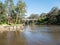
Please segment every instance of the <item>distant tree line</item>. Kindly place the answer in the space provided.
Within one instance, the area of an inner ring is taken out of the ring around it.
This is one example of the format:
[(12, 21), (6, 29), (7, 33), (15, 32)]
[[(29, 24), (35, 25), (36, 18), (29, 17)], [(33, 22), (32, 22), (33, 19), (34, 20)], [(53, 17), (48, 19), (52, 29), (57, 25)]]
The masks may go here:
[[(6, 23), (9, 24), (13, 23), (14, 24), (19, 24), (25, 22), (21, 19), (25, 18), (26, 9), (26, 5), (25, 2), (24, 2), (21, 0), (17, 0), (17, 4), (14, 4), (14, 0), (5, 0), (4, 3), (0, 1), (0, 24)], [(36, 14), (32, 14), (27, 18), (32, 19), (38, 19), (36, 23), (34, 22), (36, 24), (51, 24), (56, 25), (54, 24), (59, 25), (60, 25), (60, 9), (57, 7), (53, 7), (50, 12), (46, 13), (42, 13), (41, 15)]]
[(52, 25), (50, 24), (55, 25), (60, 25), (60, 9), (57, 7), (53, 7), (50, 12), (46, 13), (42, 13), (41, 15), (35, 14), (31, 14), (30, 17), (27, 18), (30, 18), (35, 19), (33, 18), (38, 19), (36, 24), (48, 24)]
[(46, 15), (46, 19), (45, 19), (47, 22), (47, 24), (56, 24), (60, 25), (60, 9), (56, 7), (52, 8), (50, 12)]

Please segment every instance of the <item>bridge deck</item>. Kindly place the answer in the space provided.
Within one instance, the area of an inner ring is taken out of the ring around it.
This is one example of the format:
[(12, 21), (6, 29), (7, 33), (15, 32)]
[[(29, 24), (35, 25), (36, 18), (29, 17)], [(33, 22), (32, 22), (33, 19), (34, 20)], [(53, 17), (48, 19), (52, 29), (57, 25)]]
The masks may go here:
[(25, 20), (38, 20), (36, 19), (22, 19)]

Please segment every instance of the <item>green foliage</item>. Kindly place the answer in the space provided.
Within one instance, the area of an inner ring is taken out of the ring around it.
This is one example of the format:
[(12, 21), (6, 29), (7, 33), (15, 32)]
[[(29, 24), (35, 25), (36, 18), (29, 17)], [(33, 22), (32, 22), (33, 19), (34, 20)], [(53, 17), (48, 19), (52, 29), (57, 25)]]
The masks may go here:
[(26, 7), (25, 1), (24, 3), (22, 0), (18, 0), (17, 6), (16, 6), (15, 10), (17, 14), (16, 19), (16, 24), (18, 20), (19, 24), (20, 23), (23, 17), (24, 19), (26, 11), (26, 10), (25, 6)]
[(53, 7), (52, 10), (53, 11), (51, 11), (47, 14), (48, 22), (46, 23), (51, 24), (59, 24), (59, 20), (58, 22), (59, 19), (60, 21), (59, 16), (60, 18), (59, 13), (59, 9), (57, 7)]
[(21, 23), (22, 22), (22, 18), (26, 17), (25, 16), (26, 10), (26, 6), (25, 2), (21, 1), (23, 0), (18, 0), (17, 4), (15, 6), (14, 4), (14, 0), (5, 0), (5, 2), (4, 3), (0, 2), (0, 23), (5, 23), (9, 24), (13, 23), (17, 24), (15, 23)]
[(58, 7), (53, 7), (51, 11), (50, 12), (46, 14), (42, 13), (40, 16), (38, 20), (38, 24), (52, 24), (56, 25), (56, 24), (60, 25), (60, 9), (56, 8)]
[(6, 23), (7, 17), (6, 19), (5, 10), (5, 3), (4, 5), (1, 1), (0, 3), (0, 24), (5, 23)]
[(27, 18), (32, 19), (38, 19), (39, 15), (37, 14), (32, 14)]
[[(23, 0), (18, 0), (17, 4), (15, 6), (14, 4), (14, 0), (5, 0), (5, 2), (4, 3), (0, 2), (0, 24), (6, 23), (11, 24), (12, 23), (16, 24), (18, 23), (22, 23), (25, 22), (21, 19), (25, 17), (26, 10), (26, 6), (25, 2), (21, 1)], [(37, 24), (56, 24), (60, 25), (60, 9), (56, 7), (53, 7), (50, 12), (49, 11), (46, 15), (46, 13), (42, 13), (40, 16), (37, 14), (31, 14), (30, 17), (27, 18), (32, 19), (38, 19), (37, 22)]]
[(0, 3), (0, 15), (4, 15), (5, 14), (4, 10), (5, 11), (4, 7), (6, 6), (1, 2)]

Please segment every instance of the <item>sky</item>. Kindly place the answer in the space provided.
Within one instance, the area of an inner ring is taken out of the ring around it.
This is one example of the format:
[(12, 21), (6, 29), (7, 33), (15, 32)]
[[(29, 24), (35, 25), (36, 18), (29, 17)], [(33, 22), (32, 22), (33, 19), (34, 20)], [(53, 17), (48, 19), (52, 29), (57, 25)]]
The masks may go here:
[(39, 14), (43, 13), (47, 13), (54, 7), (56, 7), (60, 8), (60, 0), (23, 0), (26, 2), (27, 8), (27, 14), (28, 16), (33, 13), (41, 15)]
[[(48, 13), (53, 7), (57, 7), (60, 8), (60, 0), (23, 0), (26, 4), (27, 13), (26, 14), (27, 16), (31, 16), (29, 15), (33, 13), (34, 14), (39, 14), (40, 15), (42, 13)], [(17, 0), (14, 0), (15, 5), (17, 2)], [(0, 0), (1, 1), (3, 2), (3, 0)]]

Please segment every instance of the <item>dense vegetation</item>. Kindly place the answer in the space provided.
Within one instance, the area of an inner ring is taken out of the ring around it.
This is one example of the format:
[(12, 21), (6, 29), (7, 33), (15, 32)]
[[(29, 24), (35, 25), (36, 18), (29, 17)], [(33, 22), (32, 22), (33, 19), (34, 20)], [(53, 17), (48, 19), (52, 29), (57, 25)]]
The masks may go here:
[(38, 19), (36, 24), (49, 24), (56, 25), (60, 25), (60, 9), (56, 7), (53, 7), (50, 12), (46, 13), (42, 13), (39, 17), (38, 14), (34, 14), (30, 15), (31, 16), (27, 18), (29, 18), (32, 19), (30, 18), (35, 19), (33, 18), (37, 19)]
[[(53, 7), (49, 13), (45, 14), (43, 14), (41, 15), (39, 20), (37, 21), (41, 23), (42, 21), (42, 24), (51, 24), (56, 25), (60, 25), (60, 9), (56, 8), (58, 7)], [(42, 18), (41, 19), (41, 17), (42, 17)]]
[(4, 3), (0, 1), (0, 24), (7, 23), (8, 24), (15, 23), (13, 24), (21, 23), (22, 22), (22, 18), (24, 18), (26, 11), (26, 6), (25, 2), (24, 2), (21, 0), (16, 0), (18, 1), (17, 4), (16, 3), (15, 5), (13, 0), (5, 0), (5, 2)]
[(58, 24), (59, 26), (60, 22), (60, 9), (59, 9), (56, 7), (52, 8), (52, 10), (45, 16), (47, 16), (46, 21), (47, 19), (47, 24)]
[[(13, 0), (5, 0), (4, 4), (3, 2), (0, 2), (0, 24), (6, 23), (7, 24), (19, 24), (25, 22), (21, 19), (25, 18), (26, 9), (26, 5), (25, 2), (21, 1), (23, 0), (18, 0), (17, 5), (16, 3), (15, 5)], [(32, 19), (38, 19), (36, 23), (34, 22), (36, 24), (52, 24), (56, 25), (54, 24), (60, 25), (60, 9), (56, 7), (53, 7), (50, 12), (46, 13), (42, 13), (40, 16), (37, 14), (32, 14), (27, 18)]]

